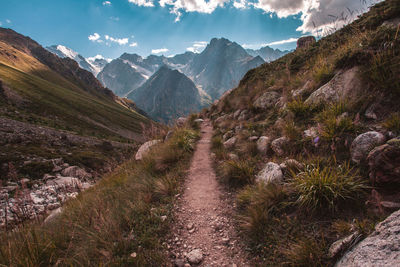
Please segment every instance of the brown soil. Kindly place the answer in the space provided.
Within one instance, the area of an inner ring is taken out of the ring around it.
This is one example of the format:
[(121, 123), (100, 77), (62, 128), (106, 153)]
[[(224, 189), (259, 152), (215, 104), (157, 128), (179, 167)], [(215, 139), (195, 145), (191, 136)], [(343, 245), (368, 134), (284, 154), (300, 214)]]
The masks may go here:
[(202, 126), (202, 135), (201, 139), (198, 143), (192, 161), (188, 177), (185, 184), (185, 190), (177, 206), (175, 216), (176, 222), (173, 228), (172, 235), (168, 243), (171, 252), (172, 262), (178, 266), (182, 266), (183, 262), (187, 263), (186, 254), (195, 249), (201, 249), (203, 253), (203, 261), (197, 266), (251, 266), (244, 249), (237, 237), (233, 223), (232, 216), (233, 209), (229, 200), (229, 193), (223, 192), (217, 182), (215, 173), (212, 167), (212, 161), (210, 156), (210, 152), (212, 132), (212, 127), (209, 121), (205, 121)]

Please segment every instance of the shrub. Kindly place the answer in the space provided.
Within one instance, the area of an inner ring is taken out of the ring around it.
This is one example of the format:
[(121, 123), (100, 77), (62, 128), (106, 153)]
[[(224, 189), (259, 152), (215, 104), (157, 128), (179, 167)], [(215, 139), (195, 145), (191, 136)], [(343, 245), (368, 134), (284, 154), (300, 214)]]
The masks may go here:
[(297, 240), (289, 245), (289, 248), (284, 250), (283, 253), (285, 256), (286, 260), (285, 264), (289, 266), (325, 266), (326, 256), (326, 242), (323, 240), (317, 240), (314, 238), (306, 238)]
[(399, 113), (392, 113), (382, 124), (382, 126), (388, 130), (394, 132), (395, 134), (399, 134), (400, 132), (400, 117)]
[(233, 187), (240, 187), (254, 182), (254, 178), (255, 170), (253, 166), (247, 161), (241, 160), (228, 160), (223, 164), (222, 169), (222, 177), (225, 182), (229, 185)]
[(48, 161), (46, 162), (34, 162), (27, 164), (20, 168), (20, 173), (24, 175), (28, 176), (33, 179), (41, 179), (45, 173), (50, 173), (54, 167), (52, 163), (53, 162)]
[(287, 109), (293, 113), (297, 119), (304, 119), (311, 118), (312, 114), (316, 111), (316, 107), (315, 107), (312, 105), (307, 104), (299, 98), (292, 101), (287, 104)]
[(357, 200), (365, 191), (368, 187), (365, 182), (361, 180), (356, 171), (351, 168), (349, 163), (346, 163), (339, 165), (321, 167), (318, 165), (307, 165), (303, 171), (295, 175), (292, 183), (298, 195), (297, 203), (302, 207), (312, 211), (322, 211), (328, 209), (333, 212), (337, 210), (338, 205), (348, 200)]

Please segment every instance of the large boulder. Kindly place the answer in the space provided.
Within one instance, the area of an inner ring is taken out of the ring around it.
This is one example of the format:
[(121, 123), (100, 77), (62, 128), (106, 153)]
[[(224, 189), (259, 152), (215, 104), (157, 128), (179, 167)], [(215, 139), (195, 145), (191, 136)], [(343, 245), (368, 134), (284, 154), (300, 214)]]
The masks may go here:
[(260, 153), (264, 155), (268, 153), (267, 152), (271, 142), (271, 139), (269, 137), (265, 136), (261, 136), (257, 141), (257, 148)]
[(390, 139), (386, 144), (377, 147), (372, 150), (368, 155), (367, 160), (370, 170), (370, 178), (376, 183), (400, 183), (400, 138)]
[(161, 142), (161, 140), (152, 140), (147, 142), (142, 145), (141, 146), (137, 152), (135, 156), (135, 159), (138, 160), (142, 160), (145, 155), (150, 151), (151, 147)]
[(299, 38), (297, 41), (297, 48), (295, 49), (305, 49), (309, 47), (315, 43), (316, 43), (316, 38), (313, 36), (306, 36)]
[(60, 173), (64, 176), (71, 177), (75, 177), (80, 179), (91, 178), (92, 178), (92, 175), (88, 173), (83, 169), (77, 166), (71, 166), (66, 168)]
[(395, 212), (382, 222), (377, 225), (374, 232), (368, 237), (354, 247), (348, 252), (336, 263), (335, 267), (364, 267), (387, 266), (389, 267), (394, 266), (400, 266), (400, 210)]
[(237, 138), (236, 137), (232, 137), (225, 142), (223, 144), (226, 149), (232, 149), (235, 145), (237, 141)]
[(279, 156), (283, 156), (284, 155), (287, 148), (289, 144), (289, 139), (286, 137), (281, 137), (272, 141), (271, 146), (272, 150)]
[(270, 162), (265, 165), (265, 166), (259, 173), (256, 178), (257, 183), (258, 182), (271, 183), (282, 183), (283, 181), (283, 173), (280, 166), (274, 162)]
[(267, 91), (255, 100), (253, 106), (260, 109), (269, 109), (274, 107), (278, 101), (280, 97), (280, 94), (274, 91)]
[(370, 131), (362, 134), (356, 137), (354, 141), (352, 142), (350, 150), (351, 152), (351, 157), (352, 161), (359, 164), (365, 161), (370, 151), (376, 147), (377, 146), (381, 145), (385, 142), (385, 138), (384, 135), (378, 132), (374, 131)]
[(358, 72), (359, 71), (358, 67), (354, 67), (348, 70), (340, 71), (327, 83), (315, 91), (306, 99), (305, 103), (311, 105), (318, 105), (326, 103), (335, 102), (345, 99), (351, 103), (357, 101), (358, 99), (364, 91), (361, 80), (359, 77)]

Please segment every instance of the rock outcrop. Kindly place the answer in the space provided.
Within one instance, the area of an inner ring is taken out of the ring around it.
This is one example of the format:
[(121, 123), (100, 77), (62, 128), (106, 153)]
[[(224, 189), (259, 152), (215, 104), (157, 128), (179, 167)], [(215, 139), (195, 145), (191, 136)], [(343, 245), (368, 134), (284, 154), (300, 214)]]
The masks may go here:
[(370, 176), (371, 180), (375, 183), (400, 183), (400, 138), (398, 138), (389, 140), (386, 144), (377, 147), (372, 150), (368, 155), (367, 160), (370, 170)]
[(358, 100), (364, 89), (361, 81), (358, 75), (359, 67), (354, 67), (348, 70), (340, 71), (327, 83), (315, 91), (306, 99), (305, 103), (310, 104), (317, 105), (325, 103), (336, 102), (343, 100), (350, 102)]
[(297, 49), (304, 49), (309, 47), (315, 43), (316, 43), (316, 38), (313, 36), (306, 36), (299, 38), (297, 41)]
[(142, 160), (145, 155), (150, 151), (151, 147), (161, 142), (161, 140), (152, 140), (147, 142), (142, 145), (141, 146), (137, 152), (135, 156), (135, 159), (138, 160)]
[(382, 222), (377, 225), (374, 232), (368, 237), (344, 255), (344, 257), (337, 262), (336, 267), (373, 267), (378, 266), (382, 267), (385, 266), (389, 267), (396, 266), (400, 266), (400, 210), (395, 212)]

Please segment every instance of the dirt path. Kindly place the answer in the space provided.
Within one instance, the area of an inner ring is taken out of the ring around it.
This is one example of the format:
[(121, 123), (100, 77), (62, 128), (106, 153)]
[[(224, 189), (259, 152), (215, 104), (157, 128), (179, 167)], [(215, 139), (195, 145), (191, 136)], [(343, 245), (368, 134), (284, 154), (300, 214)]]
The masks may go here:
[[(216, 179), (215, 173), (212, 167), (212, 161), (210, 157), (210, 152), (212, 132), (212, 127), (207, 120), (202, 126), (202, 136), (197, 145), (191, 164), (189, 175), (186, 181), (184, 194), (180, 199), (179, 204), (176, 209), (176, 224), (173, 228), (173, 235), (169, 241), (169, 245), (175, 266), (209, 266), (251, 266), (246, 260), (247, 256), (237, 239), (231, 218), (232, 208), (226, 198), (226, 193), (222, 194)], [(200, 264), (196, 263), (201, 259)]]

